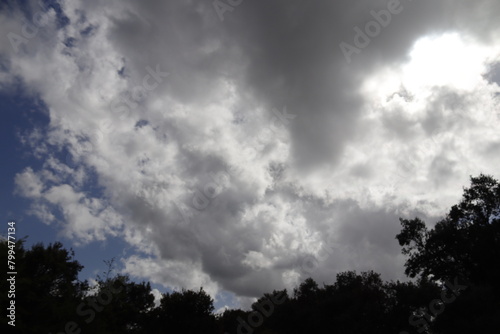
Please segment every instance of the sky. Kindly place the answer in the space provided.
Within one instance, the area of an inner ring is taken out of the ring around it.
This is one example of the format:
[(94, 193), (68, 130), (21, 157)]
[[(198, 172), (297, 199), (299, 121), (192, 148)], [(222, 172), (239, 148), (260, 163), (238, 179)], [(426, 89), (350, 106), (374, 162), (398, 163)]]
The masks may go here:
[(421, 217), (431, 226), (444, 217), (473, 177), (482, 173), (500, 177), (500, 3), (496, 0), (376, 0), (167, 0), (116, 0), (0, 1), (0, 95), (1, 121), (0, 211), (6, 233), (8, 220), (17, 221), (17, 237), (29, 236), (27, 244), (62, 241), (85, 267), (80, 278), (93, 281), (105, 268), (103, 261), (115, 258), (117, 271), (139, 281), (151, 281), (157, 298), (161, 293), (202, 287), (214, 298), (216, 309), (247, 307), (264, 293), (285, 288), (289, 291), (309, 276), (321, 284), (332, 284), (339, 272), (375, 270), (386, 280), (405, 280), (403, 255), (395, 237), (401, 228), (399, 218)]

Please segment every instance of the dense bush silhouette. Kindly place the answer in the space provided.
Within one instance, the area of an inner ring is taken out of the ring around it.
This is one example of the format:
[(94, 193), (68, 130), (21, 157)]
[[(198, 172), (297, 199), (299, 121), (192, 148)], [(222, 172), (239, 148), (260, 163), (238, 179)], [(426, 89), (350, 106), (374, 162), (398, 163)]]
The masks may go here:
[[(402, 252), (408, 257), (405, 265), (406, 275), (416, 280), (405, 282), (384, 282), (379, 274), (372, 271), (358, 273), (351, 271), (338, 273), (333, 284), (320, 286), (311, 278), (306, 279), (289, 295), (287, 290), (267, 292), (253, 304), (250, 310), (227, 310), (221, 314), (214, 315), (213, 299), (201, 288), (197, 291), (187, 290), (163, 294), (159, 304), (155, 306), (150, 284), (146, 282), (135, 283), (127, 275), (111, 274), (113, 264), (103, 278), (98, 277), (96, 287), (78, 280), (78, 274), (83, 267), (74, 257), (73, 251), (64, 249), (61, 243), (35, 245), (30, 249), (25, 249), (23, 240), (16, 242), (17, 279), (16, 284), (16, 327), (9, 326), (4, 316), (1, 323), (3, 332), (34, 333), (176, 333), (264, 334), (341, 333), (421, 333), (425, 332), (449, 333), (493, 332), (500, 327), (500, 295), (497, 283), (500, 277), (498, 262), (500, 254), (500, 188), (498, 181), (489, 176), (482, 175), (471, 178), (471, 187), (464, 189), (463, 200), (452, 208), (447, 216), (430, 229), (418, 217), (411, 220), (401, 219), (402, 230), (396, 237), (402, 247)], [(0, 242), (1, 258), (6, 262), (7, 244)], [(8, 302), (6, 294), (2, 293), (0, 299), (4, 311)], [(1, 280), (2, 292), (8, 289), (6, 280)]]

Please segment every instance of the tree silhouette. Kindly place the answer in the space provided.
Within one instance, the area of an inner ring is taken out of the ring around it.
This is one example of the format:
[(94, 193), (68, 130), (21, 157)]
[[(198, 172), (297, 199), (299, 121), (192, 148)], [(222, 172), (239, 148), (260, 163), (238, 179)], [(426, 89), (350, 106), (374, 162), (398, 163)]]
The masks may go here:
[(472, 283), (485, 283), (492, 284), (498, 281), (500, 277), (500, 266), (494, 265), (500, 254), (500, 187), (497, 181), (490, 176), (471, 177), (471, 187), (464, 190), (463, 199), (459, 204), (452, 207), (447, 217), (437, 223), (433, 229), (427, 229), (425, 223), (418, 218), (412, 220), (400, 219), (403, 229), (396, 237), (403, 248), (403, 254), (410, 256), (405, 265), (407, 274), (411, 277), (432, 275), (435, 280), (452, 280), (457, 276)]
[[(2, 331), (23, 333), (135, 333), (277, 334), (328, 333), (352, 334), (365, 333), (447, 333), (496, 332), (500, 326), (500, 293), (497, 283), (500, 278), (498, 260), (500, 253), (500, 187), (498, 182), (490, 176), (471, 177), (471, 186), (464, 189), (463, 199), (450, 210), (449, 214), (430, 229), (420, 218), (400, 219), (402, 230), (396, 237), (407, 259), (404, 272), (415, 281), (403, 282), (384, 282), (379, 274), (372, 271), (358, 273), (351, 271), (338, 273), (333, 284), (320, 286), (313, 278), (306, 278), (289, 296), (286, 289), (265, 293), (253, 303), (250, 310), (227, 310), (218, 315), (214, 314), (213, 300), (201, 287), (198, 291), (186, 290), (163, 294), (159, 304), (155, 306), (150, 284), (133, 282), (127, 275), (113, 274), (113, 261), (107, 261), (109, 268), (103, 277), (97, 277), (97, 285), (91, 286), (78, 280), (78, 274), (83, 267), (74, 257), (73, 251), (64, 249), (61, 243), (36, 244), (26, 251), (23, 240), (16, 242), (16, 327), (8, 326), (6, 316), (1, 321)], [(8, 246), (6, 242), (0, 242), (1, 257), (6, 263)], [(2, 293), (0, 299), (5, 310), (8, 302), (7, 294)], [(8, 282), (4, 279), (0, 284), (3, 292), (8, 290)]]
[[(16, 308), (16, 328), (4, 324), (5, 317), (2, 317), (2, 326), (10, 331), (14, 329), (19, 332), (30, 333), (53, 333), (64, 331), (64, 325), (69, 319), (74, 318), (74, 313), (77, 306), (81, 301), (88, 285), (78, 280), (78, 274), (84, 267), (74, 259), (74, 251), (64, 249), (62, 244), (57, 242), (46, 247), (40, 243), (33, 245), (30, 250), (24, 250), (24, 240), (20, 240), (16, 245), (16, 294), (15, 298)], [(7, 302), (7, 294), (2, 292), (8, 291), (5, 279), (0, 284), (2, 291), (1, 297), (3, 307)], [(5, 264), (7, 262), (7, 243), (1, 242), (0, 252)]]
[(463, 198), (459, 204), (452, 207), (448, 215), (431, 229), (427, 229), (424, 222), (417, 218), (410, 220), (400, 219), (403, 229), (396, 237), (403, 248), (403, 253), (409, 257), (405, 265), (407, 276), (429, 278), (438, 283), (448, 295), (459, 298), (449, 298), (454, 302), (447, 305), (443, 302), (438, 318), (427, 320), (432, 327), (442, 332), (466, 333), (471, 332), (485, 332), (499, 327), (500, 303), (500, 291), (498, 284), (500, 277), (500, 268), (498, 261), (500, 254), (500, 184), (492, 177), (481, 174), (477, 177), (471, 177), (471, 186), (464, 189)]
[(150, 283), (143, 282), (139, 283), (131, 282), (128, 276), (124, 275), (115, 275), (117, 276), (99, 279), (95, 292), (87, 296), (82, 303), (84, 305), (79, 309), (85, 323), (83, 327), (87, 332), (100, 333), (144, 333), (151, 329), (150, 322), (154, 306), (154, 297), (151, 292)]
[(202, 288), (197, 292), (184, 289), (180, 292), (167, 293), (162, 295), (159, 308), (156, 311), (156, 323), (162, 333), (215, 333), (216, 326), (215, 323), (213, 300)]

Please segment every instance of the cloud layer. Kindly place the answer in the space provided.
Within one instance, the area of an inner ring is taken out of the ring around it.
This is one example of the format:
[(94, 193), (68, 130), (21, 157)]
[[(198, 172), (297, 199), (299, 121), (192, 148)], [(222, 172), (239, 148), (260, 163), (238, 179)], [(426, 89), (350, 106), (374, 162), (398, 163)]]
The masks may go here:
[[(498, 175), (500, 139), (498, 105), (499, 20), (500, 6), (496, 1), (361, 1), (243, 1), (225, 12), (206, 1), (64, 1), (44, 8), (34, 1), (25, 8), (3, 5), (0, 22), (7, 34), (0, 42), (0, 89), (8, 91), (13, 84), (21, 84), (27, 92), (40, 97), (47, 106), (51, 124), (21, 138), (44, 163), (42, 169), (27, 168), (16, 176), (17, 193), (32, 200), (31, 212), (48, 224), (58, 224), (63, 235), (81, 244), (118, 235), (137, 249), (137, 254), (123, 259), (124, 271), (171, 288), (203, 286), (214, 296), (224, 291), (233, 293), (243, 305), (263, 292), (295, 284), (309, 276), (328, 283), (339, 271), (375, 269), (387, 279), (402, 278), (404, 260), (394, 237), (399, 230), (398, 217), (417, 215), (433, 220), (443, 215), (458, 199), (469, 176), (482, 172)], [(348, 60), (340, 47), (342, 41), (356, 48), (358, 30), (371, 40)], [(378, 30), (365, 30), (387, 8), (399, 8)]]

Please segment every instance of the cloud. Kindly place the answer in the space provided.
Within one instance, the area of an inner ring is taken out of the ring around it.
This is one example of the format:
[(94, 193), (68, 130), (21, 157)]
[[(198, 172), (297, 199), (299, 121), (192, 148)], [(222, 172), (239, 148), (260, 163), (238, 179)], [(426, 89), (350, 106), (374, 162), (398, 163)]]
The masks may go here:
[[(21, 195), (29, 198), (33, 200), (29, 213), (35, 215), (44, 222), (48, 224), (59, 222), (62, 226), (62, 235), (71, 239), (75, 239), (76, 243), (87, 243), (94, 240), (104, 240), (109, 236), (116, 236), (121, 229), (122, 224), (120, 215), (103, 200), (91, 197), (83, 193), (76, 190), (71, 186), (66, 184), (47, 186), (55, 180), (47, 177), (53, 175), (44, 171), (36, 173), (30, 168), (28, 168), (16, 176), (16, 191)], [(56, 209), (60, 215), (55, 214)]]
[(157, 289), (153, 288), (151, 291), (154, 297), (154, 303), (155, 307), (158, 307), (160, 305), (160, 301), (162, 297), (162, 293)]
[(33, 171), (31, 168), (28, 168), (21, 173), (16, 175), (16, 184), (17, 186), (16, 191), (21, 195), (25, 197), (36, 198), (40, 197), (43, 189), (43, 184), (40, 179)]
[[(402, 11), (348, 64), (338, 44), (353, 43), (355, 25), (361, 27), (374, 18), (369, 11), (387, 9), (386, 1), (246, 1), (220, 20), (211, 2), (201, 1), (61, 1), (61, 9), (69, 23), (61, 24), (62, 14), (52, 8), (44, 11), (48, 22), (16, 52), (10, 43), (2, 39), (0, 88), (18, 79), (26, 90), (40, 96), (49, 111), (50, 125), (23, 140), (45, 162), (38, 171), (30, 167), (16, 175), (18, 194), (33, 200), (32, 213), (49, 224), (57, 220), (64, 235), (82, 244), (118, 235), (139, 251), (122, 261), (126, 273), (172, 288), (204, 288), (213, 295), (231, 291), (244, 306), (266, 291), (290, 286), (309, 276), (330, 283), (339, 271), (373, 269), (382, 273), (385, 279), (402, 278), (404, 261), (394, 237), (399, 231), (398, 217), (419, 214), (432, 222), (456, 202), (470, 174), (497, 172), (499, 143), (498, 90), (495, 71), (486, 65), (498, 62), (499, 4), (484, 0), (474, 7), (465, 1), (401, 1)], [(7, 30), (22, 35), (21, 11), (16, 18), (1, 14), (1, 23)]]

